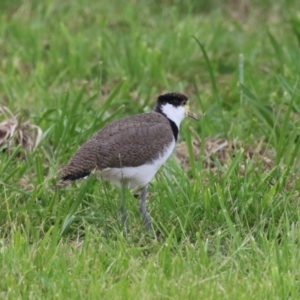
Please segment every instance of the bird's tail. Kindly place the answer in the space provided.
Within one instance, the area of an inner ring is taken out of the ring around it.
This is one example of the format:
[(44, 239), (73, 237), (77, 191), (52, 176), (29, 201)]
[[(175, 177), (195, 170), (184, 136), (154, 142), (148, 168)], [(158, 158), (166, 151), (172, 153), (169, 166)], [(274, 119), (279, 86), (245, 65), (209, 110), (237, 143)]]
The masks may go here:
[(78, 151), (70, 160), (67, 166), (64, 167), (61, 171), (61, 178), (59, 182), (59, 184), (64, 185), (81, 178), (83, 178), (87, 176), (97, 167), (96, 164), (96, 159), (95, 155), (93, 151), (87, 151), (89, 150), (87, 146), (83, 145)]
[(64, 185), (81, 178), (83, 178), (87, 176), (92, 172), (90, 171), (82, 170), (74, 172), (73, 170), (70, 170), (70, 165), (67, 165), (62, 171), (62, 175), (60, 181), (59, 179), (59, 184)]

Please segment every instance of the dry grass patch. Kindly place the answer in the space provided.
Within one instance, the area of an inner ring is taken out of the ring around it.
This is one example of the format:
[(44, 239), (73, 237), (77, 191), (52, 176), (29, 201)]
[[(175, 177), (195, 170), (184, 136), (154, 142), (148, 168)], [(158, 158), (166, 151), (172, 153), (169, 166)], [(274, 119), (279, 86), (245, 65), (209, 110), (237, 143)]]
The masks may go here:
[[(201, 139), (192, 138), (192, 148), (195, 161), (202, 160), (204, 169), (211, 171), (216, 171), (218, 164), (225, 166), (229, 165), (236, 153), (242, 151), (244, 156), (247, 161), (254, 159), (258, 162), (264, 171), (270, 170), (274, 166), (275, 152), (266, 148), (260, 140), (256, 145), (243, 145), (243, 143), (239, 141), (231, 141), (221, 138), (207, 137), (204, 142), (203, 151), (201, 151), (202, 145)], [(177, 146), (176, 155), (183, 169), (187, 171), (190, 167), (190, 160), (187, 147), (186, 142), (180, 142)], [(240, 165), (241, 175), (243, 175), (246, 167), (242, 164)]]
[(22, 121), (20, 114), (14, 115), (8, 108), (4, 106), (0, 106), (0, 113), (4, 120), (0, 124), (0, 149), (10, 154), (14, 148), (20, 145), (26, 152), (32, 152), (39, 143), (42, 136), (42, 132), (41, 128), (36, 125), (32, 124), (28, 121)]

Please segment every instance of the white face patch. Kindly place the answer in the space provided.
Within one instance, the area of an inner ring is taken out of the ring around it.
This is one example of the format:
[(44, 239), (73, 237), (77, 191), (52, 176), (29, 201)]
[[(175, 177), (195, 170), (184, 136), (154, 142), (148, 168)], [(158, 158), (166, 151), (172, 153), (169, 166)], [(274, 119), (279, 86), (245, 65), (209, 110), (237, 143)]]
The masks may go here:
[(176, 124), (179, 129), (180, 125), (180, 124), (185, 117), (185, 110), (184, 106), (174, 106), (168, 103), (167, 103), (161, 106), (161, 108), (162, 112), (171, 120)]

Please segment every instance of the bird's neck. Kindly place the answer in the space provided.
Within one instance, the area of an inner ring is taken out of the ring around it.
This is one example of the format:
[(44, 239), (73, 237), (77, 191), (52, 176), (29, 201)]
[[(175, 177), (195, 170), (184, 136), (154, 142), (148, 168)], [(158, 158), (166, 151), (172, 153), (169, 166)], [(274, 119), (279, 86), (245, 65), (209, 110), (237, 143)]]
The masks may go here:
[(171, 117), (173, 116), (168, 116), (171, 114), (162, 109), (162, 106), (158, 105), (155, 105), (157, 106), (153, 109), (154, 111), (163, 115), (167, 118), (170, 124), (175, 140), (176, 141), (177, 141), (179, 132), (179, 129), (181, 121), (180, 119), (179, 123), (177, 119), (175, 122), (174, 118)]

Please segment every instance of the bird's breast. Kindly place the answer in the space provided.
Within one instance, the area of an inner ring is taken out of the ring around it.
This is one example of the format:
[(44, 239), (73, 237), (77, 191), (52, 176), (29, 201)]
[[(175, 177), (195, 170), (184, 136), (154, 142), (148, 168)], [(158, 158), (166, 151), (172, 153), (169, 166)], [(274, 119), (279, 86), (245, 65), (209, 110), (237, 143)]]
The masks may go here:
[(156, 157), (147, 163), (132, 167), (112, 168), (106, 168), (101, 171), (101, 176), (112, 183), (118, 186), (121, 186), (123, 181), (127, 187), (134, 189), (134, 188), (138, 188), (145, 187), (153, 178), (159, 169), (166, 161), (172, 153), (175, 147), (175, 138), (171, 143), (164, 148)]

